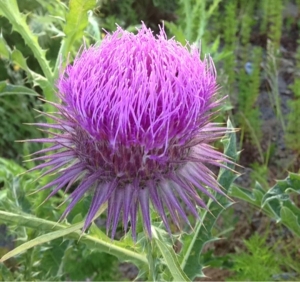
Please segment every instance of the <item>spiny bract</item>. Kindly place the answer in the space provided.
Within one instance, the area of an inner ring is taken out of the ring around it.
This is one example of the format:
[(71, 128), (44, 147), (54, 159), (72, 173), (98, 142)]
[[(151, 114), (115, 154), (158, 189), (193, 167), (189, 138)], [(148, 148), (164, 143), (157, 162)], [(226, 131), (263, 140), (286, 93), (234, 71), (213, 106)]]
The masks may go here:
[(35, 153), (45, 155), (34, 159), (48, 161), (37, 166), (33, 170), (48, 168), (42, 175), (56, 173), (57, 178), (40, 189), (54, 187), (48, 198), (54, 195), (61, 189), (67, 191), (76, 182), (78, 187), (69, 195), (70, 203), (63, 214), (64, 218), (88, 191), (92, 192), (93, 198), (85, 221), (84, 230), (89, 226), (101, 205), (108, 201), (107, 220), (107, 230), (113, 238), (121, 215), (125, 232), (130, 221), (134, 240), (136, 237), (136, 227), (138, 211), (140, 205), (144, 229), (151, 238), (150, 202), (158, 212), (166, 227), (170, 231), (165, 211), (168, 211), (173, 222), (179, 227), (179, 217), (188, 222), (187, 216), (182, 205), (186, 206), (193, 216), (198, 217), (196, 206), (207, 207), (197, 192), (203, 193), (214, 199), (208, 188), (223, 193), (207, 164), (221, 166), (226, 157), (208, 144), (225, 134), (226, 129), (210, 121), (212, 110), (220, 104), (214, 97), (217, 89), (215, 68), (212, 61), (208, 56), (201, 62), (198, 50), (190, 46), (183, 46), (173, 39), (168, 40), (162, 27), (159, 35), (155, 36), (144, 24), (135, 34), (125, 31), (119, 27), (113, 34), (107, 34), (100, 45), (81, 50), (73, 63), (67, 66), (58, 79), (57, 85), (60, 104), (51, 103), (58, 109), (57, 114), (45, 114), (54, 120), (55, 124), (37, 123), (38, 126), (54, 129), (49, 138), (29, 140), (33, 142), (52, 143), (50, 147)]

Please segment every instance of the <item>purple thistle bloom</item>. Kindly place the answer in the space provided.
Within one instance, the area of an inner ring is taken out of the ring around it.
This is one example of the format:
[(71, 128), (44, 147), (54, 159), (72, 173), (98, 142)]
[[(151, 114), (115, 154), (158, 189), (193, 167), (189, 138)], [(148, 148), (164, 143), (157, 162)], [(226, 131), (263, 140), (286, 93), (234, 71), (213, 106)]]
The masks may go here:
[(198, 191), (215, 200), (212, 190), (223, 194), (213, 174), (206, 165), (224, 166), (222, 162), (227, 161), (226, 157), (208, 144), (224, 135), (227, 129), (210, 122), (212, 110), (220, 104), (214, 97), (217, 89), (215, 68), (212, 61), (208, 56), (201, 62), (198, 50), (189, 46), (184, 47), (173, 39), (167, 40), (163, 28), (157, 37), (143, 25), (136, 35), (123, 30), (119, 27), (113, 34), (107, 34), (100, 46), (95, 46), (82, 50), (72, 65), (67, 66), (57, 82), (58, 94), (62, 104), (51, 103), (59, 110), (56, 114), (45, 114), (54, 120), (54, 124), (39, 123), (38, 126), (57, 130), (48, 138), (29, 140), (35, 142), (52, 143), (51, 147), (42, 150), (34, 154), (48, 154), (34, 159), (47, 161), (31, 170), (49, 168), (43, 175), (57, 173), (57, 178), (40, 189), (54, 188), (48, 198), (64, 188), (67, 192), (71, 185), (77, 182), (77, 188), (69, 195), (70, 203), (63, 214), (64, 218), (88, 191), (93, 191), (93, 198), (85, 221), (84, 230), (89, 226), (101, 205), (108, 201), (107, 222), (107, 233), (110, 229), (113, 238), (120, 218), (126, 231), (130, 221), (134, 240), (136, 237), (137, 214), (140, 206), (144, 228), (151, 238), (150, 202), (161, 217), (168, 231), (170, 230), (165, 210), (168, 210), (172, 220), (179, 228), (179, 216), (187, 222), (189, 221), (182, 205), (186, 206), (195, 217), (199, 217), (196, 206), (207, 208)]

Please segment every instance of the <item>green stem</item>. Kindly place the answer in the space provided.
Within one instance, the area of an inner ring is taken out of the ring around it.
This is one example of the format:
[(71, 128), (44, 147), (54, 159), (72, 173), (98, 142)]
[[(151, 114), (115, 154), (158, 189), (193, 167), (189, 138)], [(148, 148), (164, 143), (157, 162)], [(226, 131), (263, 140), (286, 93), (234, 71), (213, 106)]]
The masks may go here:
[(146, 239), (146, 244), (147, 256), (149, 267), (149, 271), (148, 280), (151, 281), (156, 281), (155, 270), (153, 255), (153, 248), (151, 242), (152, 241), (147, 238)]
[[(192, 239), (191, 243), (190, 243), (188, 248), (184, 256), (180, 265), (181, 269), (183, 269), (184, 271), (187, 262), (188, 260), (189, 254), (191, 253), (194, 246), (195, 242), (197, 239), (197, 238), (195, 235)], [(210, 198), (207, 204), (207, 208), (204, 212), (201, 218), (201, 222), (198, 222), (197, 224), (194, 232), (197, 233), (199, 233), (200, 228), (204, 227), (203, 226), (203, 223), (206, 216), (209, 210), (209, 208), (213, 201)]]

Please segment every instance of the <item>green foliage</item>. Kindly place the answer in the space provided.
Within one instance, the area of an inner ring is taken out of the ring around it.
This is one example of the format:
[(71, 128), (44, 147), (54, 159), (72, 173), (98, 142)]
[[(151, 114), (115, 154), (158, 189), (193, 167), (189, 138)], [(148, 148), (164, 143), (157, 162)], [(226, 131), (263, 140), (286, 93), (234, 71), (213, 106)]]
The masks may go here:
[(267, 77), (270, 87), (270, 99), (272, 104), (275, 109), (276, 115), (281, 123), (282, 129), (285, 129), (285, 124), (283, 116), (281, 110), (281, 99), (279, 91), (279, 86), (278, 77), (279, 73), (278, 68), (278, 60), (280, 53), (280, 45), (282, 26), (282, 11), (283, 9), (282, 0), (271, 1), (269, 0), (264, 0), (268, 3), (264, 5), (265, 12), (264, 12), (268, 19), (268, 29), (267, 36), (268, 34), (267, 48), (267, 52), (266, 69)]
[(275, 48), (278, 49), (280, 45), (281, 34), (282, 24), (282, 13), (283, 7), (282, 0), (267, 0), (268, 2), (267, 8), (268, 10), (268, 14), (267, 14), (269, 21), (269, 30), (268, 34), (270, 39), (274, 45)]
[[(71, 1), (70, 6), (70, 10), (66, 17), (66, 24), (64, 18), (67, 8), (64, 4), (58, 1), (53, 1), (50, 3), (40, 0), (38, 5), (32, 5), (31, 1), (24, 0), (21, 4), (21, 8), (24, 13), (20, 13), (17, 1), (4, 0), (0, 2), (0, 14), (5, 18), (0, 18), (0, 23), (3, 23), (6, 27), (0, 37), (0, 61), (5, 64), (0, 64), (0, 70), (7, 74), (11, 82), (20, 86), (14, 86), (3, 81), (0, 85), (0, 132), (2, 137), (0, 143), (0, 155), (7, 157), (15, 157), (20, 160), (23, 150), (31, 151), (31, 148), (22, 148), (22, 146), (15, 144), (15, 140), (26, 139), (31, 139), (42, 135), (31, 127), (22, 125), (24, 122), (31, 123), (39, 121), (34, 116), (32, 108), (39, 109), (42, 107), (48, 107), (45, 110), (51, 111), (52, 107), (46, 104), (42, 104), (34, 97), (29, 97), (24, 95), (38, 94), (35, 91), (42, 93), (47, 100), (55, 101), (55, 93), (54, 78), (57, 76), (61, 60), (65, 62), (69, 51), (75, 53), (75, 47), (82, 43), (83, 32), (88, 25), (87, 12), (93, 8), (96, 4), (94, 0), (86, 1), (83, 6), (82, 1)], [(59, 40), (50, 40), (52, 36), (60, 38), (64, 37), (61, 44), (61, 53), (59, 53)], [(30, 6), (34, 11), (36, 8), (36, 13), (26, 13)], [(24, 42), (29, 47), (23, 48), (24, 44), (20, 44), (20, 35)], [(14, 30), (12, 39), (8, 31), (10, 29)], [(49, 62), (47, 57), (51, 58), (53, 61)], [(55, 66), (54, 73), (51, 66)], [(45, 49), (49, 48), (48, 55)], [(4, 75), (3, 79), (8, 79)]]
[[(238, 98), (238, 109), (240, 113), (240, 117), (238, 125), (242, 127), (243, 134), (248, 134), (252, 143), (260, 150), (260, 154), (262, 154), (260, 147), (260, 143), (262, 135), (261, 128), (260, 112), (258, 107), (256, 106), (256, 102), (259, 95), (260, 79), (261, 74), (260, 69), (260, 65), (262, 58), (262, 51), (260, 47), (254, 47), (252, 52), (249, 45), (250, 28), (253, 23), (253, 21), (249, 13), (244, 16), (241, 33), (242, 41), (240, 56), (241, 56), (241, 61), (239, 78), (238, 89), (239, 93)], [(249, 56), (250, 51), (252, 54), (252, 59), (250, 63)], [(251, 2), (249, 9), (251, 10), (253, 2)], [(246, 71), (247, 66), (251, 68)], [(263, 162), (262, 155), (261, 157)]]
[[(170, 281), (170, 278), (173, 277), (175, 282), (176, 281), (190, 281), (189, 278), (183, 270), (183, 269), (179, 262), (176, 254), (171, 243), (169, 242), (168, 238), (168, 234), (164, 231), (160, 229), (156, 228), (153, 228), (153, 240), (164, 260), (164, 262), (167, 266), (168, 268), (168, 274), (171, 274), (171, 277), (166, 274), (165, 275), (165, 281)], [(161, 282), (161, 279), (157, 280)], [(148, 259), (148, 261), (152, 261), (150, 260)]]
[[(36, 73), (29, 68), (24, 57), (20, 51), (18, 51), (18, 58), (17, 62), (19, 66), (25, 70), (29, 79), (31, 79), (34, 84), (39, 86), (43, 89), (43, 93), (46, 99), (53, 101), (55, 100), (54, 91), (54, 80), (58, 73), (58, 68), (61, 61), (65, 61), (69, 52), (74, 51), (73, 46), (77, 44), (81, 40), (80, 44), (84, 43), (81, 41), (84, 30), (88, 26), (87, 14), (88, 10), (90, 10), (96, 5), (95, 1), (91, 0), (85, 2), (73, 0), (70, 3), (70, 7), (65, 19), (58, 16), (55, 11), (59, 9), (61, 15), (65, 15), (65, 6), (58, 2), (54, 5), (55, 9), (53, 9), (53, 5), (45, 4), (43, 5), (44, 9), (49, 9), (47, 13), (51, 12), (55, 13), (52, 18), (55, 20), (46, 23), (46, 31), (49, 31), (56, 36), (66, 36), (62, 43), (60, 54), (56, 54), (56, 59), (55, 70), (52, 69), (49, 62), (46, 57), (46, 51), (40, 46), (39, 39), (43, 33), (40, 31), (45, 31), (41, 25), (41, 17), (34, 21), (35, 17), (31, 18), (31, 25), (27, 25), (28, 14), (20, 13), (17, 2), (16, 0), (5, 0), (0, 2), (0, 14), (8, 19), (13, 29), (21, 35), (25, 43), (30, 49), (35, 59), (37, 60), (42, 71), (42, 74)], [(1, 50), (4, 50), (4, 53), (0, 54), (2, 56), (8, 55), (10, 53), (2, 47)], [(57, 28), (61, 28), (65, 31), (63, 32)], [(67, 23), (62, 24), (63, 20)]]
[(260, 26), (260, 32), (264, 34), (267, 32), (269, 17), (269, 3), (272, 1), (268, 0), (262, 0), (264, 1), (260, 1), (259, 6), (260, 11), (261, 9), (262, 14)]
[(191, 44), (195, 44), (201, 48), (202, 56), (209, 53), (211, 55), (215, 62), (219, 61), (230, 55), (230, 52), (224, 51), (220, 51), (220, 37), (218, 36), (213, 39), (211, 43), (208, 42), (209, 38), (205, 37), (205, 31), (209, 23), (212, 18), (213, 13), (217, 11), (220, 0), (209, 1), (195, 0), (189, 0), (185, 1), (179, 1), (179, 9), (177, 13), (180, 17), (176, 24), (166, 21), (165, 25), (172, 35), (174, 35), (177, 41), (184, 45), (188, 42)]
[(228, 90), (227, 90), (231, 96), (233, 95), (235, 75), (235, 64), (236, 66), (235, 57), (235, 51), (237, 43), (236, 33), (238, 25), (237, 18), (237, 0), (231, 0), (225, 7), (225, 12), (223, 24), (222, 28), (223, 30), (223, 39), (225, 44), (224, 48), (226, 52), (231, 52), (231, 54), (224, 59), (224, 71), (227, 78), (225, 85)]
[(45, 59), (45, 51), (41, 49), (38, 43), (38, 39), (29, 28), (26, 21), (26, 15), (20, 13), (19, 10), (18, 5), (16, 0), (9, 1), (5, 0), (0, 3), (0, 10), (1, 14), (7, 18), (11, 24), (14, 30), (21, 34), (25, 42), (31, 49), (37, 59), (47, 78), (51, 80), (51, 71), (47, 61)]
[(300, 237), (300, 208), (298, 207), (296, 202), (294, 202), (292, 196), (295, 195), (300, 194), (300, 174), (290, 173), (286, 179), (277, 181), (277, 182), (271, 189), (266, 192), (259, 183), (256, 183), (255, 187), (252, 192), (236, 185), (232, 186), (229, 192), (230, 196), (238, 198), (251, 204), (257, 207), (262, 210), (265, 214), (288, 227), (294, 234)]
[[(37, 93), (29, 88), (21, 85), (17, 85), (9, 84), (4, 81), (0, 81), (0, 136), (1, 134), (0, 143), (0, 155), (11, 158), (15, 156), (16, 160), (20, 161), (22, 155), (25, 148), (19, 144), (12, 141), (28, 138), (37, 137), (42, 135), (31, 127), (26, 127), (21, 123), (28, 122), (35, 122), (34, 113), (30, 110), (33, 105), (38, 109), (39, 104), (36, 100)], [(30, 144), (30, 150), (35, 150), (39, 148), (39, 145), (35, 144)]]
[[(287, 129), (286, 136), (285, 134), (286, 141), (289, 147), (295, 150), (299, 153), (300, 153), (300, 129), (299, 131), (300, 125), (300, 121), (299, 117), (300, 113), (300, 76), (298, 76), (296, 71), (296, 75), (294, 79), (294, 82), (290, 87), (293, 92), (294, 96), (294, 98), (289, 104), (290, 108), (290, 112), (287, 117), (288, 118)], [(300, 68), (300, 40), (298, 40), (298, 45), (296, 57), (296, 67), (298, 71), (298, 75), (299, 74)]]
[(252, 171), (250, 177), (252, 181), (250, 182), (254, 183), (257, 181), (261, 184), (263, 188), (267, 189), (268, 185), (268, 168), (267, 164), (263, 164), (256, 162), (251, 165), (252, 169)]
[(274, 279), (274, 276), (280, 272), (279, 262), (274, 250), (276, 246), (269, 247), (266, 243), (266, 236), (262, 236), (256, 233), (249, 240), (245, 240), (244, 243), (248, 251), (238, 254), (232, 255), (233, 261), (233, 266), (232, 270), (235, 270), (235, 275), (230, 277), (228, 280), (231, 281), (270, 281)]
[[(73, 247), (74, 246), (70, 245), (66, 252), (64, 259), (65, 263), (64, 270), (68, 275), (69, 278), (74, 281), (83, 281), (89, 278), (94, 281), (121, 281), (118, 273), (116, 270), (118, 262), (116, 258), (111, 255), (103, 253), (95, 252), (90, 252), (82, 245), (78, 245), (75, 253)], [(72, 243), (76, 245), (76, 242)]]
[(142, 21), (153, 30), (157, 33), (159, 30), (158, 25), (162, 25), (161, 24), (163, 20), (171, 20), (176, 17), (174, 13), (177, 8), (178, 4), (178, 0), (142, 0), (144, 1), (134, 0), (113, 1), (107, 0), (98, 0), (98, 6), (95, 10), (100, 27), (108, 31), (115, 31), (116, 23), (126, 29), (134, 32), (136, 30), (135, 27), (140, 25)]
[[(88, 23), (88, 11), (92, 10), (95, 6), (95, 0), (83, 0), (85, 1), (77, 0), (69, 0), (69, 10), (65, 18), (66, 23), (63, 25), (64, 38), (61, 43), (61, 47), (60, 49), (59, 56), (63, 56), (60, 58), (65, 62), (69, 52), (75, 53), (83, 43), (82, 38), (83, 40), (84, 31), (87, 27)], [(58, 58), (56, 61), (55, 72), (54, 77), (56, 78), (58, 75), (60, 61)]]
[(293, 243), (289, 246), (282, 238), (278, 238), (275, 244), (269, 242), (270, 238), (270, 234), (272, 229), (268, 228), (268, 231), (264, 234), (260, 234), (256, 233), (247, 240), (244, 240), (244, 244), (247, 249), (244, 251), (238, 250), (238, 252), (230, 255), (232, 265), (230, 267), (235, 273), (226, 280), (230, 281), (298, 281), (300, 272), (299, 266), (295, 260), (297, 255), (293, 250), (297, 246)]
[(278, 65), (278, 51), (276, 48), (276, 43), (274, 44), (271, 40), (267, 40), (267, 57), (265, 70), (266, 72), (268, 82), (270, 87), (270, 91), (269, 95), (272, 105), (275, 110), (276, 115), (281, 124), (283, 130), (284, 128), (285, 130), (285, 124), (283, 116), (281, 109), (281, 97), (279, 91), (279, 83), (278, 78), (279, 74)]
[[(207, 205), (210, 211), (203, 211), (200, 216), (202, 220), (197, 223), (193, 233), (191, 234), (183, 234), (182, 239), (183, 246), (180, 255), (181, 266), (192, 281), (194, 278), (203, 276), (202, 269), (200, 262), (199, 257), (205, 244), (218, 240), (218, 238), (213, 237), (212, 232), (215, 222), (220, 215), (226, 208), (230, 206), (230, 203), (227, 198), (217, 195), (215, 196), (219, 202), (210, 201)], [(231, 122), (228, 120), (227, 126), (229, 130), (228, 135), (223, 140), (225, 151), (224, 149), (225, 154), (233, 160), (237, 159), (238, 154), (236, 150), (236, 137), (234, 133), (230, 132), (233, 128)], [(225, 190), (227, 192), (236, 176), (233, 172), (222, 168), (219, 173), (218, 180), (221, 185)], [(233, 164), (227, 164), (229, 168), (233, 169)]]

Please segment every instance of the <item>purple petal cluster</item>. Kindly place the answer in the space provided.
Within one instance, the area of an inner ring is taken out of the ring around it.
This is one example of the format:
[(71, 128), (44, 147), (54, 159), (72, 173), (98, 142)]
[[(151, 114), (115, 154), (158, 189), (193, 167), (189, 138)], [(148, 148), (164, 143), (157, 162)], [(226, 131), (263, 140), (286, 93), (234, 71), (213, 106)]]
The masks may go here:
[(59, 104), (52, 103), (57, 109), (57, 114), (46, 114), (54, 120), (53, 124), (37, 124), (52, 130), (49, 138), (30, 140), (36, 142), (51, 143), (50, 147), (35, 153), (43, 155), (34, 159), (46, 161), (32, 170), (48, 168), (43, 175), (56, 173), (57, 178), (40, 189), (52, 188), (51, 197), (61, 189), (67, 191), (76, 183), (76, 189), (69, 195), (70, 203), (63, 214), (64, 218), (87, 192), (93, 193), (93, 198), (85, 221), (84, 230), (88, 227), (99, 209), (104, 203), (108, 201), (107, 220), (107, 231), (111, 230), (111, 236), (114, 237), (120, 219), (126, 232), (129, 222), (135, 239), (139, 208), (141, 212), (144, 229), (151, 237), (151, 228), (150, 205), (156, 210), (170, 232), (167, 213), (173, 222), (179, 227), (180, 217), (188, 223), (184, 205), (196, 217), (198, 217), (197, 206), (207, 208), (201, 197), (201, 193), (215, 199), (211, 191), (222, 192), (213, 174), (207, 165), (221, 166), (226, 157), (209, 145), (225, 133), (226, 129), (210, 122), (212, 111), (220, 104), (214, 97), (217, 90), (216, 74), (212, 60), (208, 56), (201, 62), (198, 50), (189, 46), (183, 46), (173, 39), (168, 40), (162, 28), (158, 37), (143, 25), (136, 35), (118, 27), (114, 33), (106, 35), (100, 46), (95, 46), (82, 50), (73, 63), (68, 65), (57, 81)]

